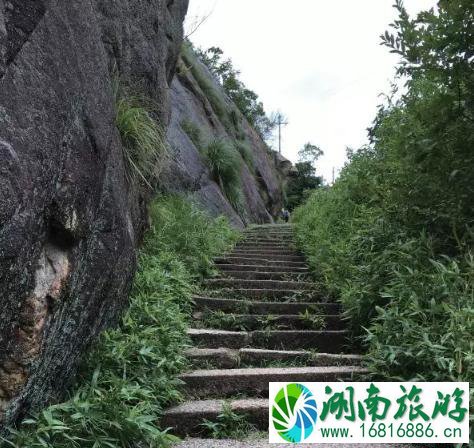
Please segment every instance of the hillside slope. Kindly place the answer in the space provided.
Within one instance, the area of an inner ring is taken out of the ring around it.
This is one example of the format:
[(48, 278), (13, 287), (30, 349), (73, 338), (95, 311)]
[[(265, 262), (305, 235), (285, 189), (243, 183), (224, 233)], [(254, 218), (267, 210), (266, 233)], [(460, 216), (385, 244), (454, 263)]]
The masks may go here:
[[(278, 162), (274, 154), (233, 103), (226, 95), (219, 83), (206, 67), (196, 56), (189, 45), (184, 45), (176, 76), (171, 87), (172, 114), (168, 134), (168, 139), (171, 149), (171, 161), (162, 176), (162, 182), (168, 191), (188, 192), (213, 215), (225, 214), (238, 228), (250, 223), (269, 223), (277, 215), (283, 204), (283, 184), (288, 166), (283, 162)], [(212, 174), (204, 153), (208, 144), (216, 139), (227, 143), (236, 153), (239, 166), (238, 171), (241, 182), (242, 200), (237, 206), (227, 197), (222, 187)]]

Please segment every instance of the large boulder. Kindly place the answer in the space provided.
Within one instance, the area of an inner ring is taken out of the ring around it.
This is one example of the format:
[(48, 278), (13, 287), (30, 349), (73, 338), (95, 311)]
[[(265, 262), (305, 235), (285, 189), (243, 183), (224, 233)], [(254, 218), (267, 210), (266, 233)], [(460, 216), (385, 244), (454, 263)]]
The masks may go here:
[(182, 22), (187, 9), (187, 0), (0, 0), (0, 381), (0, 425), (10, 423), (28, 411), (60, 397), (73, 376), (81, 354), (85, 348), (102, 330), (116, 321), (124, 307), (135, 268), (136, 248), (145, 222), (144, 199), (137, 191), (129, 187), (125, 176), (121, 142), (115, 123), (113, 83), (115, 77), (140, 85), (145, 94), (157, 102), (162, 125), (167, 125), (170, 115), (168, 93), (182, 40)]

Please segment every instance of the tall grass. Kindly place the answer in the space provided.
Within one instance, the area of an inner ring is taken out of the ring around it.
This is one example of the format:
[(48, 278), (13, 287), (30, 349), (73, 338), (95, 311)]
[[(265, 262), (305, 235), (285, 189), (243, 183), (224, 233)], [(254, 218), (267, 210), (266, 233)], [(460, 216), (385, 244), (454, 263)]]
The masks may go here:
[(255, 174), (255, 161), (254, 156), (251, 149), (250, 149), (249, 145), (244, 142), (236, 142), (235, 146), (239, 153), (251, 172), (251, 173)]
[(167, 150), (166, 142), (163, 131), (155, 117), (148, 101), (138, 95), (131, 94), (123, 90), (119, 90), (116, 101), (116, 124), (122, 140), (126, 170), (129, 180), (144, 183), (150, 187), (158, 176)]
[(240, 173), (241, 171), (241, 160), (233, 146), (224, 140), (220, 139), (215, 139), (208, 144), (204, 151), (204, 155), (208, 164), (209, 168), (214, 179), (219, 185), (233, 207), (238, 211), (241, 207), (243, 198), (242, 194)]
[(180, 400), (178, 375), (187, 365), (183, 352), (188, 343), (186, 335), (186, 322), (191, 312), (191, 297), (196, 287), (195, 280), (212, 271), (212, 258), (226, 250), (238, 237), (224, 219), (213, 220), (182, 198), (169, 197), (156, 200), (151, 208), (152, 224), (139, 257), (139, 267), (133, 287), (129, 309), (123, 317), (118, 328), (105, 332), (83, 363), (76, 387), (66, 402), (53, 406), (26, 419), (18, 429), (10, 429), (8, 435), (1, 443), (1, 447), (30, 448), (105, 448), (165, 447), (175, 440), (158, 422), (165, 406)]
[(194, 122), (190, 120), (186, 119), (181, 122), (181, 126), (184, 131), (199, 151), (202, 151), (204, 144), (203, 133), (200, 127)]

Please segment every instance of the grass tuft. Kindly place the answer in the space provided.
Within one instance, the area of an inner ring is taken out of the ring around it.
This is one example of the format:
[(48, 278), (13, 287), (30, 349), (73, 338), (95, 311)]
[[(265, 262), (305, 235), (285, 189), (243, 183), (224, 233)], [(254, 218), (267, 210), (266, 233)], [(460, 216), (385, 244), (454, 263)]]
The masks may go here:
[(219, 185), (229, 201), (236, 210), (240, 210), (243, 200), (240, 175), (241, 167), (241, 160), (233, 146), (224, 140), (220, 139), (215, 139), (208, 144), (204, 151), (204, 155), (206, 159), (212, 175), (214, 179)]
[(154, 116), (151, 107), (142, 97), (130, 95), (122, 92), (117, 95), (116, 106), (116, 124), (120, 134), (123, 145), (123, 154), (126, 165), (126, 170), (129, 180), (134, 182), (143, 183), (150, 187), (158, 177), (167, 148), (163, 130)]

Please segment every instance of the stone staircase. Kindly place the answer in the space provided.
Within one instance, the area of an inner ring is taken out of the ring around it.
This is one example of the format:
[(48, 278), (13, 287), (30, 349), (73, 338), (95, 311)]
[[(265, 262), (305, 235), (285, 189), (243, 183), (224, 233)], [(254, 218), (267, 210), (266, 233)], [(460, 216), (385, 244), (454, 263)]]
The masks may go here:
[[(216, 260), (221, 276), (207, 281), (204, 288), (206, 292), (195, 298), (194, 323), (189, 335), (194, 345), (187, 353), (195, 369), (181, 376), (188, 401), (167, 411), (161, 426), (172, 428), (171, 433), (184, 437), (204, 436), (203, 421), (216, 421), (224, 407), (244, 416), (257, 430), (268, 431), (268, 383), (275, 381), (301, 382), (350, 380), (364, 372), (359, 355), (347, 354), (347, 333), (340, 315), (340, 304), (326, 301), (311, 280), (305, 259), (295, 248), (291, 225), (254, 226), (244, 232), (244, 238), (231, 253)], [(221, 446), (221, 442), (209, 440), (196, 446)], [(190, 439), (181, 446), (194, 446), (195, 440)]]

